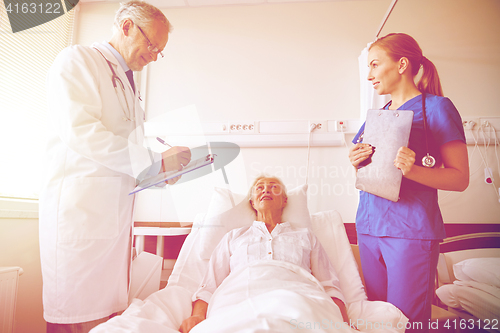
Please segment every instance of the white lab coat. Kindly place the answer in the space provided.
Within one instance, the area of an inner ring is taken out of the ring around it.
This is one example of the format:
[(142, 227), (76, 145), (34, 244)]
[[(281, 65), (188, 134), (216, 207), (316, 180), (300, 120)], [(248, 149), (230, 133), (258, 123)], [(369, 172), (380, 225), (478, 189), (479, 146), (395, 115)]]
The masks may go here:
[[(54, 323), (75, 323), (99, 319), (126, 308), (128, 304), (129, 274), (131, 255), (131, 231), (133, 220), (135, 195), (127, 195), (136, 186), (136, 177), (152, 164), (150, 153), (143, 146), (143, 130), (144, 114), (123, 70), (112, 53), (103, 44), (94, 44), (93, 47), (75, 46), (68, 47), (58, 55), (48, 73), (48, 107), (50, 132), (47, 149), (47, 162), (40, 198), (40, 246), (43, 281), (44, 320)], [(112, 84), (111, 71), (103, 55), (108, 59), (125, 86), (125, 94), (131, 110), (126, 112), (130, 121), (124, 119), (124, 94), (118, 85), (118, 95)], [(156, 153), (152, 155), (156, 161), (160, 161), (161, 155)], [(92, 47), (98, 48), (102, 54)], [(38, 167), (35, 160), (33, 166)]]

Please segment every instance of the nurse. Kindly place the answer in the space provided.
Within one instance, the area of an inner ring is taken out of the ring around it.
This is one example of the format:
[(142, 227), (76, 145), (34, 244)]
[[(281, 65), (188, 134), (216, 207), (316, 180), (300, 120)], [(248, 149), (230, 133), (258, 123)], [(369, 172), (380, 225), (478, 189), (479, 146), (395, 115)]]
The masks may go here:
[(175, 147), (161, 154), (149, 152), (143, 145), (143, 126), (145, 115), (139, 104), (139, 94), (134, 84), (132, 71), (140, 71), (149, 63), (157, 60), (167, 43), (170, 29), (170, 23), (159, 9), (141, 1), (130, 1), (122, 5), (116, 14), (111, 41), (87, 46), (74, 45), (65, 49), (58, 55), (49, 71), (47, 83), (50, 134), (46, 154), (47, 161), (40, 199), (40, 246), (43, 282), (44, 318), (47, 322), (47, 332), (85, 332), (127, 307), (131, 257), (131, 236), (135, 197), (127, 194), (136, 187), (136, 179), (146, 172), (153, 176), (161, 170), (179, 170), (190, 161), (191, 153), (187, 147)]
[[(439, 76), (433, 63), (425, 57), (416, 41), (408, 34), (394, 33), (378, 39), (370, 46), (368, 58), (369, 73), (368, 78), (379, 95), (390, 94), (392, 100), (383, 108), (391, 110), (414, 110), (414, 115), (408, 147), (401, 147), (394, 158), (394, 165), (402, 171), (403, 177), (399, 201), (395, 202), (361, 191), (356, 221), (362, 268), (366, 272), (365, 279), (368, 299), (387, 301), (398, 307), (411, 320), (413, 331), (428, 332), (436, 269), (439, 252), (439, 241), (446, 237), (443, 221), (439, 207), (437, 190), (464, 191), (469, 184), (469, 167), (464, 132), (460, 115), (450, 99), (443, 97)], [(349, 150), (350, 163), (357, 169), (373, 152), (372, 147), (362, 141), (363, 126), (353, 140), (354, 145)], [(437, 161), (433, 167), (425, 167), (422, 160), (428, 153)], [(415, 77), (422, 67), (422, 76), (416, 85)], [(426, 131), (422, 112), (424, 104), (426, 113)]]

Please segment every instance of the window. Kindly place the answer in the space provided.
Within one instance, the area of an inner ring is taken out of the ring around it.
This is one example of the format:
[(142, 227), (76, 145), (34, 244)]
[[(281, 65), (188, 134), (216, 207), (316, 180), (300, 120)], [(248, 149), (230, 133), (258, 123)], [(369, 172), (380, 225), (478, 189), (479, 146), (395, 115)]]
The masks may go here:
[(71, 44), (74, 16), (74, 9), (47, 23), (19, 32), (12, 33), (6, 9), (3, 0), (0, 0), (0, 154), (0, 197), (30, 198), (34, 199), (38, 198), (48, 128), (47, 127), (46, 78), (47, 72), (57, 54), (64, 48)]

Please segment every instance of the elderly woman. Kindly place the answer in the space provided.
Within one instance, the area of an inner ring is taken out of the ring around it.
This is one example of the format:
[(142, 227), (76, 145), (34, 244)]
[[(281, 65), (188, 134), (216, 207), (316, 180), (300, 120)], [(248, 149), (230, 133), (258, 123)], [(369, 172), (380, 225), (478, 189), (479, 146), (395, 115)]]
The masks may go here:
[(274, 177), (261, 176), (256, 179), (249, 192), (249, 202), (256, 213), (256, 219), (252, 225), (230, 231), (226, 234), (212, 254), (207, 272), (198, 290), (193, 297), (194, 301), (192, 315), (183, 321), (179, 331), (186, 333), (199, 323), (206, 319), (208, 305), (214, 292), (231, 273), (256, 261), (285, 261), (299, 266), (310, 272), (321, 284), (326, 292), (338, 307), (342, 315), (344, 322), (348, 321), (347, 314), (336, 273), (319, 241), (308, 228), (294, 228), (287, 222), (282, 220), (282, 213), (287, 203), (286, 188), (280, 180)]

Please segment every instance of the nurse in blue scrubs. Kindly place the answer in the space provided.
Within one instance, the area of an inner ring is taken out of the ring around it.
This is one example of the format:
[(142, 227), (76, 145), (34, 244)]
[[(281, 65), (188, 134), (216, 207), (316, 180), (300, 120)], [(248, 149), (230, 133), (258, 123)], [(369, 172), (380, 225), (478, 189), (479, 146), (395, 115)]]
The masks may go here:
[[(410, 320), (413, 327), (406, 332), (429, 332), (429, 324), (439, 250), (439, 241), (446, 237), (443, 221), (439, 207), (437, 190), (464, 191), (469, 183), (469, 165), (464, 132), (460, 115), (450, 99), (443, 97), (439, 76), (433, 63), (424, 56), (417, 42), (409, 34), (390, 34), (375, 41), (369, 49), (368, 61), (369, 71), (368, 79), (378, 94), (390, 94), (392, 100), (383, 108), (393, 110), (414, 110), (414, 117), (408, 147), (400, 147), (393, 164), (402, 171), (403, 177), (399, 202), (393, 202), (361, 190), (356, 222), (362, 267), (365, 273), (366, 291), (369, 299), (387, 301), (398, 307)], [(353, 140), (354, 145), (350, 148), (349, 155), (351, 163), (357, 170), (362, 162), (368, 159), (373, 152), (373, 147), (361, 141), (364, 125)], [(418, 84), (413, 80), (421, 68), (423, 72)], [(428, 158), (426, 164), (422, 159), (428, 155), (435, 159), (435, 165)], [(423, 112), (424, 105), (426, 118), (425, 131)]]

